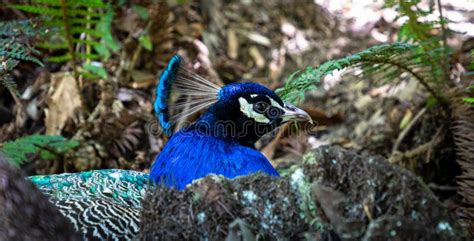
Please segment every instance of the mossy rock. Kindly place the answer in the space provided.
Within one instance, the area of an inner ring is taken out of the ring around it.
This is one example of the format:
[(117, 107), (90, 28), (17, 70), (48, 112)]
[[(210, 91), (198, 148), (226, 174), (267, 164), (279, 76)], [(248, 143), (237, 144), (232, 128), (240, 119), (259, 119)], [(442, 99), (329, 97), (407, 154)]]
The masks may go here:
[(312, 151), (304, 157), (302, 163), (291, 167), (282, 178), (270, 177), (260, 174), (241, 177), (231, 180), (218, 176), (212, 175), (195, 182), (182, 192), (176, 190), (161, 188), (152, 191), (143, 202), (140, 239), (144, 240), (167, 239), (250, 240), (298, 239), (309, 240), (469, 240), (466, 233), (457, 223), (453, 215), (441, 204), (430, 190), (410, 172), (390, 164), (383, 157), (361, 156), (354, 152), (332, 147), (322, 147)]

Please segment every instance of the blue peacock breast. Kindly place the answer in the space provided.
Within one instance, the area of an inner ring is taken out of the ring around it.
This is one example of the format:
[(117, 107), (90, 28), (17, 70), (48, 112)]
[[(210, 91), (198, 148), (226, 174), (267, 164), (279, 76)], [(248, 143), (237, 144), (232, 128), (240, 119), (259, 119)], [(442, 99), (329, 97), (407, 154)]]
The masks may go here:
[(243, 146), (237, 142), (199, 132), (195, 129), (184, 129), (173, 135), (153, 164), (151, 169), (150, 176), (151, 180), (159, 184), (179, 189), (183, 189), (194, 180), (204, 177), (210, 174), (222, 175), (227, 178), (233, 178), (237, 176), (246, 175), (260, 171), (269, 175), (278, 176), (278, 174), (267, 159), (257, 150), (251, 147)]

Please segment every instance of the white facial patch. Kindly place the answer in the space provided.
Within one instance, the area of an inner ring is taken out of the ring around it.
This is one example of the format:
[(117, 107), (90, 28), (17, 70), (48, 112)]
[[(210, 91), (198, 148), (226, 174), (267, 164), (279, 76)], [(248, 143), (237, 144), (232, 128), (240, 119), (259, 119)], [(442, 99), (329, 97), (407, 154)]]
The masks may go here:
[(281, 109), (283, 109), (283, 107), (277, 102), (273, 99), (271, 97), (267, 96), (268, 100), (269, 99), (272, 106), (277, 107)]
[(254, 98), (258, 96), (257, 94), (251, 94), (250, 96), (252, 97), (250, 98)]
[(263, 114), (258, 113), (253, 110), (253, 104), (248, 103), (248, 102), (245, 98), (241, 97), (239, 99), (240, 107), (240, 111), (246, 116), (253, 119), (257, 122), (262, 123), (268, 123), (271, 121)]

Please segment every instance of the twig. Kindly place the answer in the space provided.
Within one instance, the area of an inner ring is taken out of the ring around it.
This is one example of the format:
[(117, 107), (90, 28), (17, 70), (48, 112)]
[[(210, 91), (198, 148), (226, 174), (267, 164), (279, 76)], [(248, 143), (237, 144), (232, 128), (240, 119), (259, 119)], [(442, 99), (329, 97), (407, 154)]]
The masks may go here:
[[(436, 141), (432, 141), (430, 144), (429, 149), (426, 154), (425, 163), (428, 163), (430, 160), (432, 155), (433, 149), (433, 148), (437, 143), (434, 142)], [(433, 140), (439, 140), (440, 136), (441, 136), (442, 130), (444, 128), (439, 127), (441, 128), (438, 128), (435, 134), (432, 139)]]
[(393, 157), (398, 150), (400, 145), (406, 136), (411, 130), (415, 125), (421, 117), (426, 111), (427, 110), (426, 107), (422, 109), (417, 113), (417, 114), (411, 121), (407, 126), (400, 134), (397, 139), (392, 149), (392, 153), (391, 156)]
[(430, 183), (429, 185), (428, 183), (428, 187), (433, 190), (444, 191), (457, 191), (458, 189), (458, 187), (454, 186), (442, 185), (438, 185), (434, 183)]
[[(390, 163), (402, 163), (403, 165), (404, 160), (413, 160), (417, 157), (422, 155), (425, 153), (430, 153), (434, 146), (438, 145), (441, 143), (442, 139), (440, 135), (438, 135), (429, 141), (410, 150), (403, 153), (396, 151), (392, 154), (389, 160)], [(411, 164), (410, 170), (415, 171), (415, 166), (412, 164), (417, 164), (412, 162), (411, 161), (412, 166)], [(429, 163), (428, 159), (425, 163)]]

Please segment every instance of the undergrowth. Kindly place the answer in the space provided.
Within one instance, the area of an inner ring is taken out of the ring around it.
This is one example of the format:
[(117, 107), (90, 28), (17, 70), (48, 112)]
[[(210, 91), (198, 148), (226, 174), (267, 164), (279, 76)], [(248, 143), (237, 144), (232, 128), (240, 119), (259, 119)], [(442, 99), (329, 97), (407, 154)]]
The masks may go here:
[(52, 160), (72, 149), (78, 146), (80, 142), (73, 140), (68, 140), (61, 136), (35, 135), (30, 135), (10, 142), (0, 143), (0, 152), (7, 156), (9, 161), (13, 164), (17, 166), (22, 164), (28, 160), (28, 156), (33, 155), (38, 155), (43, 160)]
[(348, 68), (360, 68), (362, 71), (361, 75), (379, 76), (377, 81), (384, 83), (397, 80), (405, 74), (409, 74), (422, 84), (424, 88), (432, 94), (438, 101), (443, 102), (442, 97), (437, 89), (432, 86), (434, 82), (439, 82), (442, 74), (430, 64), (428, 63), (439, 57), (437, 49), (428, 52), (420, 50), (423, 45), (416, 45), (398, 42), (396, 43), (377, 45), (355, 54), (339, 59), (327, 61), (316, 68), (314, 67), (309, 67), (300, 72), (296, 72), (290, 76), (284, 87), (276, 91), (286, 100), (292, 102), (297, 102), (304, 99), (305, 92), (315, 88), (315, 84), (320, 82), (324, 76), (332, 73), (336, 70), (342, 70)]
[[(397, 42), (377, 45), (360, 52), (335, 60), (330, 60), (316, 67), (309, 66), (304, 70), (293, 73), (289, 78), (285, 86), (277, 91), (286, 101), (297, 102), (303, 100), (307, 91), (314, 89), (323, 78), (336, 70), (357, 69), (362, 77), (371, 77), (374, 85), (391, 83), (395, 84), (411, 78), (419, 82), (430, 95), (425, 102), (428, 107), (437, 102), (442, 108), (443, 112), (436, 115), (440, 118), (445, 118), (448, 124), (439, 128), (450, 129), (447, 135), (453, 135), (455, 143), (443, 143), (456, 150), (456, 161), (461, 167), (463, 175), (457, 177), (459, 186), (458, 194), (464, 198), (461, 209), (466, 213), (461, 215), (470, 226), (471, 231), (474, 235), (474, 222), (468, 218), (474, 217), (474, 186), (470, 174), (474, 173), (473, 155), (474, 151), (472, 143), (473, 136), (472, 120), (468, 121), (472, 114), (472, 107), (474, 100), (471, 95), (473, 84), (466, 88), (463, 83), (457, 84), (451, 79), (453, 66), (449, 65), (454, 58), (452, 49), (447, 45), (447, 39), (453, 32), (447, 28), (447, 21), (444, 17), (440, 1), (432, 1), (428, 9), (420, 8), (420, 0), (406, 1), (386, 0), (384, 6), (396, 9), (398, 14), (397, 19), (406, 19), (399, 29)], [(432, 21), (423, 20), (427, 16), (434, 13), (440, 17)], [(474, 63), (471, 63), (463, 74), (467, 75), (472, 74)]]
[(105, 60), (109, 58), (112, 53), (120, 49), (120, 45), (113, 37), (111, 33), (111, 25), (114, 11), (111, 4), (106, 4), (99, 0), (83, 0), (77, 1), (55, 0), (35, 0), (30, 4), (12, 4), (10, 7), (29, 13), (40, 16), (43, 21), (42, 24), (50, 30), (50, 35), (36, 45), (40, 48), (53, 52), (51, 56), (47, 58), (47, 61), (54, 62), (68, 62), (76, 74), (81, 74), (87, 77), (94, 77), (107, 78), (107, 72), (100, 60)]
[(38, 26), (38, 22), (34, 19), (32, 20), (19, 20), (0, 22), (0, 84), (6, 87), (13, 95), (19, 95), (16, 82), (14, 82), (10, 75), (11, 71), (22, 61), (32, 62), (40, 66), (44, 65), (36, 56), (40, 53), (37, 49), (31, 45), (31, 42), (38, 37), (45, 34), (45, 28)]
[(447, 102), (443, 93), (449, 83), (449, 73), (448, 58), (451, 50), (446, 43), (446, 39), (450, 32), (445, 26), (446, 21), (442, 15), (441, 9), (439, 19), (434, 21), (421, 21), (420, 18), (432, 13), (437, 9), (432, 5), (427, 11), (419, 7), (420, 0), (406, 1), (386, 0), (384, 6), (388, 8), (395, 8), (398, 14), (396, 19), (403, 18), (407, 19), (402, 25), (398, 33), (398, 42), (377, 45), (360, 52), (338, 59), (328, 61), (317, 67), (308, 67), (304, 70), (292, 74), (283, 88), (277, 90), (286, 101), (297, 102), (303, 100), (306, 92), (315, 88), (315, 84), (319, 83), (325, 76), (332, 73), (336, 70), (351, 69), (360, 69), (360, 75), (364, 77), (372, 76), (376, 84), (396, 83), (404, 79), (408, 75), (418, 81), (439, 103), (443, 104)]

